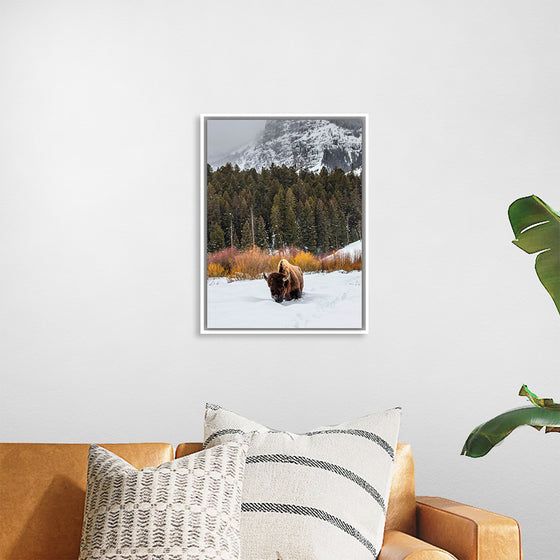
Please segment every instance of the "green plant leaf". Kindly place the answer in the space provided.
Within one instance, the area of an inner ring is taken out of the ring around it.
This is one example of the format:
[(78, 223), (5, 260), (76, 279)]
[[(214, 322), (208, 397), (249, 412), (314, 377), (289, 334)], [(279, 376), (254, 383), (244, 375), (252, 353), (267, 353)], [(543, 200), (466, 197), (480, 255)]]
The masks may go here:
[(508, 411), (478, 426), (468, 437), (460, 454), (475, 458), (484, 456), (497, 444), (507, 437), (513, 430), (522, 425), (528, 425), (540, 430), (545, 427), (547, 432), (555, 432), (560, 431), (560, 410), (529, 406)]
[(509, 220), (516, 238), (513, 243), (529, 254), (539, 253), (536, 258), (535, 267), (539, 279), (551, 296), (560, 314), (560, 215), (551, 208), (537, 196), (533, 195), (518, 199), (511, 204), (508, 210)]
[(542, 408), (553, 410), (560, 410), (560, 404), (555, 403), (553, 399), (549, 398), (540, 398), (535, 394), (531, 392), (525, 384), (524, 384), (519, 391), (519, 395), (527, 397), (531, 402), (535, 406)]
[(472, 457), (481, 457), (485, 455), (497, 444), (507, 437), (513, 430), (522, 425), (528, 425), (540, 430), (545, 427), (547, 432), (560, 432), (560, 404), (555, 403), (551, 398), (540, 398), (523, 384), (518, 394), (528, 398), (533, 406), (520, 408), (508, 411), (480, 425), (472, 431), (462, 449), (462, 454)]

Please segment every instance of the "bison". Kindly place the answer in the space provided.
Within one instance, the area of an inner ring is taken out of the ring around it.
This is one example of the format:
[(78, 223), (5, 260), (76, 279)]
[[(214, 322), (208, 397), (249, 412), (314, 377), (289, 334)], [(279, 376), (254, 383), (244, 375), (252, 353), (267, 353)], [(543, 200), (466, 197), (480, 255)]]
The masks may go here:
[(289, 301), (302, 297), (303, 283), (303, 275), (300, 267), (292, 265), (284, 258), (278, 263), (278, 271), (270, 273), (268, 276), (264, 272), (263, 275), (270, 289), (272, 298), (278, 303), (282, 303), (284, 300)]

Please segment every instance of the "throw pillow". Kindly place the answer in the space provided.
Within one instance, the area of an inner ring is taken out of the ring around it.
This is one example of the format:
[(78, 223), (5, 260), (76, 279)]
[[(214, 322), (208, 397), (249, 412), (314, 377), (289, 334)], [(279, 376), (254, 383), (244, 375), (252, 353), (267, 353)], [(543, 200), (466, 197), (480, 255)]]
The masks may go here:
[(205, 447), (212, 447), (244, 433), (255, 432), (250, 443), (243, 487), (241, 523), (241, 556), (243, 560), (325, 560), (338, 559), (371, 560), (376, 558), (381, 547), (401, 410), (397, 408), (334, 426), (324, 426), (303, 434), (273, 430), (215, 405), (207, 405), (205, 419)]
[(138, 470), (115, 454), (97, 445), (92, 445), (89, 451), (86, 498), (79, 560), (205, 560), (210, 559), (239, 560), (239, 530), (241, 491), (248, 443), (237, 440), (154, 467)]

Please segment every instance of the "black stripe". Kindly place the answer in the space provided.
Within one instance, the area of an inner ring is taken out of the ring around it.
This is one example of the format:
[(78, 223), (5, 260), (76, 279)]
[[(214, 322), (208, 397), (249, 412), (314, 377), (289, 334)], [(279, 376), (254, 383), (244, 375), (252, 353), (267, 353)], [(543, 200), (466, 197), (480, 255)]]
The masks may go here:
[(203, 448), (206, 448), (209, 443), (214, 439), (223, 435), (230, 434), (240, 434), (244, 435), (247, 433), (242, 430), (238, 429), (224, 429), (216, 432), (212, 434), (207, 438), (203, 444)]
[(310, 432), (302, 435), (310, 436), (324, 434), (344, 434), (362, 437), (372, 441), (376, 443), (386, 451), (393, 460), (394, 458), (394, 449), (388, 442), (376, 434), (364, 430), (352, 429), (329, 429), (325, 430), (322, 430)]
[(365, 480), (351, 471), (336, 464), (301, 456), (295, 456), (275, 454), (269, 455), (259, 455), (247, 457), (247, 463), (263, 463), (267, 462), (293, 464), (301, 465), (326, 470), (347, 478), (361, 487), (373, 497), (382, 509), (384, 514), (386, 513), (386, 506), (383, 498), (375, 488)]
[[(343, 434), (356, 436), (365, 438), (376, 443), (387, 452), (390, 457), (394, 460), (395, 453), (393, 447), (385, 440), (376, 434), (368, 431), (355, 429), (326, 429), (295, 435), (310, 436), (325, 434)], [(205, 448), (209, 442), (219, 436), (231, 433), (238, 433), (243, 434), (248, 433), (241, 430), (237, 429), (225, 429), (211, 434), (204, 443), (203, 447)], [(284, 431), (270, 430), (270, 429), (265, 432), (259, 432), (255, 430), (256, 433), (280, 433), (288, 435), (292, 435), (291, 433)]]
[(373, 544), (367, 539), (356, 529), (347, 523), (336, 517), (322, 510), (310, 507), (290, 504), (266, 503), (242, 503), (241, 508), (242, 512), (284, 513), (309, 516), (325, 521), (335, 526), (356, 539), (370, 551), (375, 559), (377, 556), (377, 552)]

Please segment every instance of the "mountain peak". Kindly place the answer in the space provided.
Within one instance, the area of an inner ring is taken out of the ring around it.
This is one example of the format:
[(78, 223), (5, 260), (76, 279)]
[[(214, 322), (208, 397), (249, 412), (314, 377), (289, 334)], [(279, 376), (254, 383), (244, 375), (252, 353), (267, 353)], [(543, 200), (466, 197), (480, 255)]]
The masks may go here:
[(347, 119), (326, 119), (310, 118), (293, 119), (277, 118), (267, 120), (262, 134), (251, 143), (243, 148), (208, 162), (214, 168), (230, 163), (244, 169), (254, 168), (259, 171), (272, 165), (293, 167), (317, 172), (324, 166), (330, 171), (337, 167), (348, 173), (351, 169), (362, 170), (362, 146), (363, 118)]

